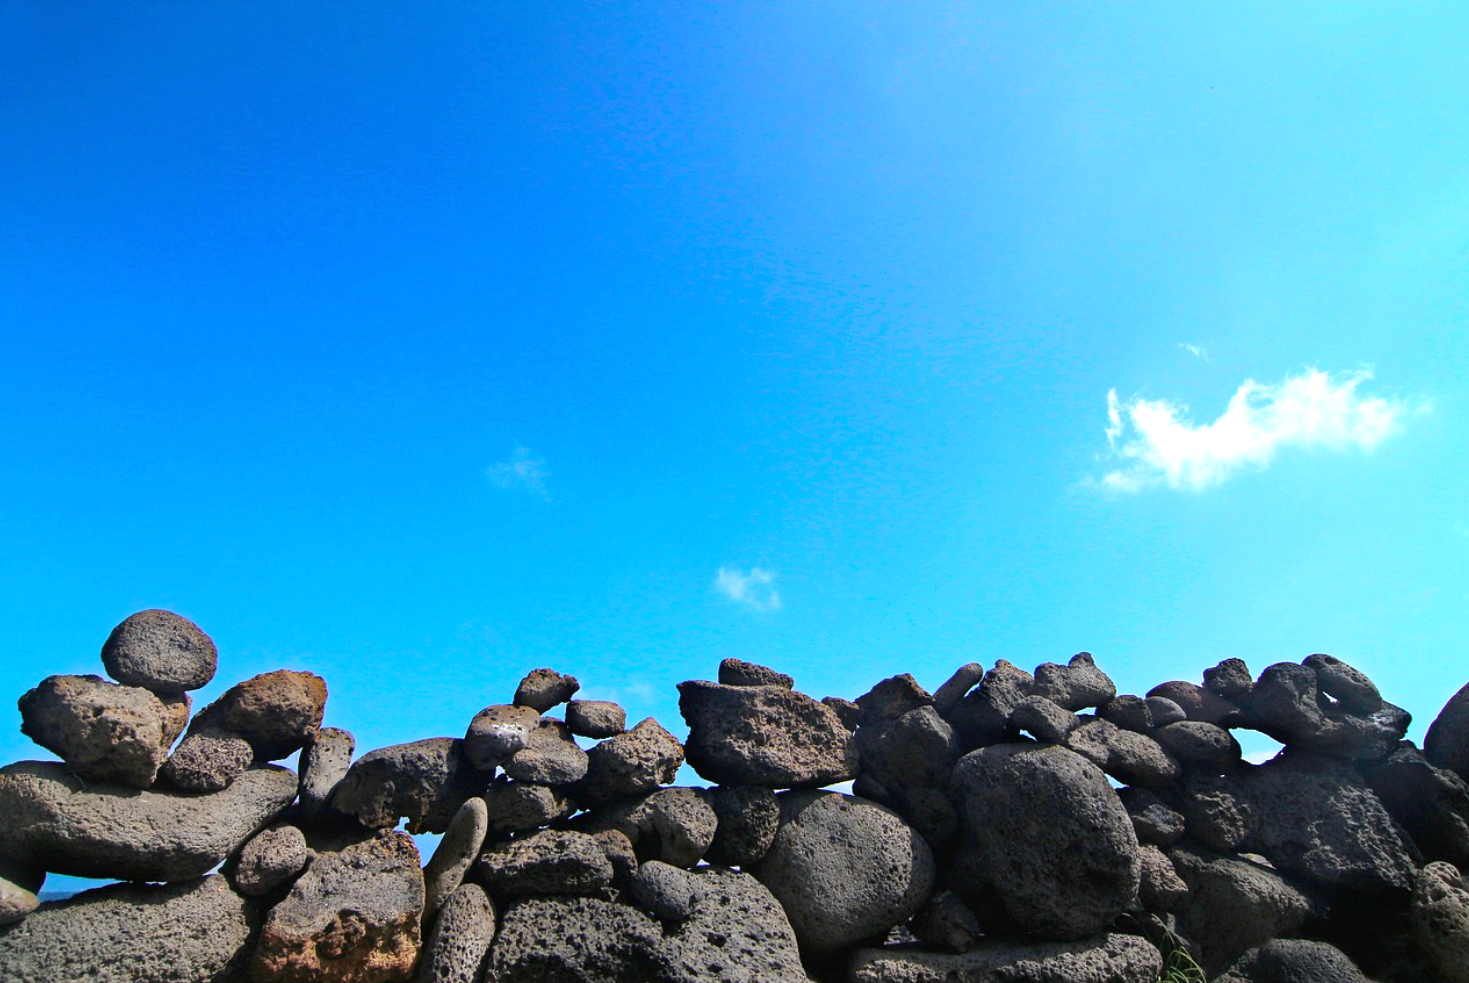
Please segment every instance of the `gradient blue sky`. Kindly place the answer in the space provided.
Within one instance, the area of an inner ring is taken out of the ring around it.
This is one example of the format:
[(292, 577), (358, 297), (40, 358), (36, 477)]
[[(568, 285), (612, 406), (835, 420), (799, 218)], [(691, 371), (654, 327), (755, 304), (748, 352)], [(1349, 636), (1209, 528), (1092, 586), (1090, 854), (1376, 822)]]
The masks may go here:
[(1240, 656), (1254, 668), (1324, 650), (1358, 665), (1415, 715), (1414, 738), (1468, 675), (1469, 538), (1466, 271), (1469, 254), (1469, 9), (1461, 4), (495, 4), (73, 3), (47, 0), (0, 7), (0, 455), (5, 505), (0, 511), (0, 759), (33, 757), (13, 701), (48, 673), (101, 671), (97, 653), (112, 626), (136, 609), (166, 606), (196, 620), (220, 645), (220, 673), (200, 701), (257, 672), (288, 666), (327, 677), (327, 723), (354, 730), (360, 748), (461, 732), (477, 709), (509, 698), (524, 671), (549, 664), (683, 734), (673, 686), (737, 655), (788, 670), (809, 694), (853, 696), (903, 670), (934, 687), (963, 661), (1037, 663), (1089, 649), (1127, 692)]

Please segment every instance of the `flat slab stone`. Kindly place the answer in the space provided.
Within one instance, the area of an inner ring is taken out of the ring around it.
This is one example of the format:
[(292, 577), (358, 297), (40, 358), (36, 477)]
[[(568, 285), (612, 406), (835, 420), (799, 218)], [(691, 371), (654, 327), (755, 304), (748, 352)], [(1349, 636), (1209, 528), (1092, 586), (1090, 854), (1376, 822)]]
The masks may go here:
[(703, 777), (719, 784), (745, 784), (781, 788), (825, 785), (855, 776), (858, 758), (849, 732), (833, 709), (799, 692), (775, 686), (728, 686), (706, 681), (688, 681), (679, 684), (681, 712), (691, 731), (684, 750), (689, 764)]
[(242, 978), (241, 969), (248, 956), (247, 943), (258, 916), (250, 902), (230, 890), (222, 875), (170, 885), (116, 885), (83, 892), (60, 902), (47, 902), (19, 924), (0, 929), (0, 963), (6, 983), (63, 983), (86, 980), (92, 983), (224, 983)]
[(963, 954), (880, 948), (858, 949), (854, 955), (848, 980), (852, 983), (1080, 983), (1155, 983), (1163, 966), (1160, 953), (1149, 942), (1137, 936), (1110, 934), (1075, 942), (1015, 943), (1004, 941), (985, 942)]
[(0, 770), (0, 854), (30, 858), (48, 871), (85, 877), (156, 881), (185, 880), (205, 875), (291, 803), (296, 793), (297, 777), (287, 769), (271, 766), (253, 767), (220, 793), (193, 795), (162, 788), (142, 790), (116, 785), (86, 785), (57, 762), (18, 762)]

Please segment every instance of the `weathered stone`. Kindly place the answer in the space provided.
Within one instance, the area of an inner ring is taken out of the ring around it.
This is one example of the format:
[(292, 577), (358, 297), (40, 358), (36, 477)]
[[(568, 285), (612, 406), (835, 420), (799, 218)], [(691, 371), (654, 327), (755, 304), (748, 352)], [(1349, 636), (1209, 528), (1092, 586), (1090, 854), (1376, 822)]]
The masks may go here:
[(1185, 831), (1185, 817), (1153, 792), (1143, 787), (1127, 787), (1118, 790), (1119, 799), (1128, 813), (1139, 841), (1164, 846), (1170, 845), (1182, 837)]
[(506, 774), (514, 780), (548, 785), (570, 785), (582, 779), (587, 773), (589, 765), (588, 755), (575, 742), (565, 722), (544, 716), (530, 733), (525, 747), (513, 754), (503, 762), (502, 767)]
[(1229, 658), (1223, 660), (1214, 667), (1204, 670), (1203, 676), (1205, 689), (1227, 700), (1233, 701), (1248, 696), (1253, 686), (1253, 675), (1244, 661), (1237, 658)]
[(164, 789), (142, 790), (107, 784), (86, 785), (58, 762), (20, 762), (0, 769), (0, 855), (28, 858), (48, 871), (85, 877), (169, 881), (197, 878), (215, 867), (290, 803), (296, 790), (296, 777), (285, 769), (269, 766), (250, 769), (223, 792), (197, 796)]
[(514, 699), (515, 705), (533, 708), (541, 714), (570, 699), (581, 687), (574, 676), (564, 675), (548, 668), (540, 668), (532, 671), (518, 685)]
[(624, 709), (613, 701), (570, 700), (567, 705), (565, 715), (567, 726), (574, 735), (595, 739), (608, 738), (621, 734), (625, 728), (626, 716)]
[(1148, 700), (1135, 695), (1121, 695), (1109, 701), (1098, 710), (1098, 716), (1120, 728), (1144, 734), (1153, 728), (1153, 720)]
[(934, 692), (934, 707), (942, 715), (947, 715), (973, 687), (981, 682), (985, 671), (982, 664), (976, 662), (966, 664), (957, 669), (950, 678)]
[(22, 719), (21, 732), (63, 759), (74, 774), (88, 782), (113, 782), (145, 789), (153, 783), (168, 754), (167, 732), (173, 717), (157, 696), (145, 688), (112, 684), (98, 676), (52, 675), (22, 696), (18, 704)]
[(1345, 713), (1362, 716), (1371, 715), (1382, 708), (1383, 701), (1376, 685), (1363, 673), (1345, 662), (1325, 654), (1315, 654), (1304, 659), (1302, 663), (1315, 671), (1320, 690), (1338, 703)]
[(1033, 692), (1034, 680), (1032, 676), (1002, 658), (984, 676), (979, 686), (968, 693), (953, 709), (947, 717), (964, 749), (982, 746), (1013, 738), (1019, 732), (1010, 719), (1015, 706)]
[(1162, 697), (1170, 700), (1183, 709), (1188, 719), (1228, 727), (1236, 725), (1241, 719), (1240, 707), (1215, 693), (1187, 681), (1173, 680), (1155, 686), (1144, 695), (1148, 697)]
[(911, 917), (928, 897), (935, 879), (934, 861), (928, 845), (890, 809), (859, 798), (829, 792), (795, 791), (781, 795), (781, 825), (768, 852), (753, 871), (783, 906), (802, 947), (817, 953), (830, 953), (887, 930)]
[(1469, 683), (1450, 698), (1428, 729), (1423, 742), (1423, 754), (1434, 766), (1452, 771), (1469, 782)]
[(600, 742), (587, 751), (587, 767), (585, 776), (572, 790), (576, 798), (589, 806), (624, 797), (641, 794), (673, 781), (678, 769), (684, 761), (684, 749), (677, 739), (650, 716), (630, 730)]
[(1067, 735), (1082, 723), (1077, 716), (1044, 696), (1034, 695), (1024, 699), (1015, 707), (1011, 718), (1014, 725), (1044, 743), (1061, 744), (1065, 742)]
[(836, 697), (828, 696), (822, 698), (821, 703), (830, 708), (836, 713), (842, 725), (848, 732), (855, 731), (859, 724), (862, 714), (861, 708), (854, 701)]
[(1430, 958), (1447, 983), (1469, 983), (1469, 884), (1455, 865), (1437, 861), (1426, 865), (1415, 877), (1410, 904), (1410, 923), (1413, 936), (1418, 945)]
[(1330, 710), (1322, 704), (1316, 671), (1310, 666), (1278, 662), (1262, 671), (1247, 701), (1250, 725), (1285, 745), (1340, 754), (1354, 754), (1369, 734), (1366, 721), (1348, 718), (1338, 710)]
[(1154, 945), (1135, 935), (1105, 934), (1079, 941), (1043, 942), (984, 941), (963, 955), (898, 948), (859, 948), (852, 958), (849, 983), (1155, 983), (1162, 968), (1162, 958)]
[(355, 738), (350, 732), (339, 728), (320, 728), (301, 752), (299, 799), (304, 818), (313, 821), (327, 815), (331, 799), (341, 781), (349, 771), (355, 749)]
[(1158, 727), (1153, 733), (1153, 738), (1171, 755), (1189, 769), (1220, 774), (1232, 771), (1241, 761), (1241, 746), (1228, 731), (1218, 726), (1197, 721), (1184, 721)]
[(570, 815), (576, 810), (575, 802), (561, 791), (547, 786), (516, 782), (496, 781), (487, 788), (483, 798), (487, 806), (490, 827), (498, 833), (531, 831)]
[(332, 807), (374, 829), (394, 828), (404, 816), (409, 820), (407, 828), (412, 833), (442, 833), (465, 800), (485, 792), (489, 776), (475, 769), (462, 754), (462, 741), (450, 738), (432, 738), (373, 750), (354, 762), (332, 798)]
[(0, 876), (0, 927), (20, 921), (37, 908), (40, 903), (36, 893), (5, 878)]
[(792, 689), (794, 685), (794, 679), (790, 675), (776, 671), (768, 667), (734, 658), (725, 658), (719, 665), (717, 680), (720, 684), (736, 686), (757, 686), (766, 685)]
[(1026, 931), (1040, 938), (1077, 939), (1102, 931), (1134, 900), (1139, 880), (1138, 844), (1130, 819), (1102, 772), (1076, 753), (1063, 747), (1016, 744), (984, 748), (964, 756), (954, 770), (953, 791), (963, 805), (982, 866), (1007, 915)]
[(461, 884), (445, 901), (422, 948), (422, 956), (415, 983), (479, 983), (488, 960), (496, 925), (494, 906), (484, 889), (476, 884)]
[(191, 983), (238, 980), (248, 952), (246, 946), (257, 918), (251, 903), (229, 889), (224, 878), (219, 875), (167, 885), (114, 885), (78, 893), (65, 900), (45, 903), (22, 922), (0, 929), (0, 963), (6, 983), (62, 983), (85, 980), (89, 983)]
[(770, 686), (728, 686), (702, 681), (679, 683), (680, 711), (691, 730), (685, 750), (689, 764), (703, 777), (716, 783), (763, 785), (776, 788), (824, 785), (853, 777), (858, 766), (850, 734), (832, 709), (798, 692)]
[(1146, 697), (1145, 702), (1155, 728), (1189, 720), (1187, 714), (1177, 702), (1166, 697), (1157, 695)]
[(502, 704), (489, 706), (482, 710), (472, 719), (464, 739), (463, 751), (475, 768), (491, 772), (524, 747), (539, 724), (540, 717), (533, 707)]
[(869, 786), (875, 782), (881, 791), (877, 797), (890, 806), (903, 789), (917, 787), (946, 787), (953, 767), (959, 756), (959, 746), (951, 726), (930, 706), (923, 706), (897, 718), (860, 726), (855, 736), (862, 772), (858, 781)]
[(262, 830), (246, 842), (233, 863), (232, 882), (241, 894), (254, 897), (264, 895), (290, 882), (306, 869), (311, 860), (311, 854), (304, 836), (299, 828), (291, 825), (283, 825)]
[(633, 901), (661, 921), (680, 922), (690, 917), (699, 898), (700, 890), (698, 879), (686, 870), (653, 860), (639, 866), (631, 879), (630, 892)]
[(493, 844), (481, 854), (477, 869), (480, 877), (493, 894), (504, 897), (537, 894), (592, 894), (611, 883), (613, 875), (612, 865), (599, 843), (589, 835), (569, 830), (543, 830), (521, 839)]
[(882, 680), (855, 701), (861, 711), (858, 725), (869, 726), (896, 719), (913, 710), (932, 705), (933, 698), (916, 680), (912, 675), (907, 673)]
[(173, 694), (200, 688), (212, 680), (217, 667), (217, 649), (212, 640), (194, 622), (166, 610), (150, 609), (130, 616), (114, 628), (102, 649), (101, 658), (107, 672), (112, 678), (125, 685), (142, 687), (158, 693)]
[(489, 827), (488, 809), (485, 799), (476, 797), (466, 800), (458, 809), (424, 870), (425, 891), (424, 914), (425, 925), (431, 921), (444, 901), (458, 888), (483, 847)]
[(1216, 983), (1373, 983), (1343, 952), (1328, 943), (1301, 939), (1277, 939), (1247, 951), (1216, 979)]
[(1093, 718), (1083, 723), (1068, 735), (1066, 746), (1120, 781), (1129, 784), (1156, 787), (1170, 783), (1181, 774), (1181, 766), (1158, 742), (1146, 735), (1119, 728), (1100, 718)]
[(1174, 910), (1188, 895), (1188, 886), (1179, 876), (1171, 861), (1156, 845), (1140, 845), (1139, 850), (1140, 874), (1138, 898), (1148, 910), (1165, 912)]
[(723, 866), (746, 867), (756, 864), (764, 857), (779, 827), (780, 807), (776, 794), (770, 789), (757, 786), (720, 786), (709, 790), (707, 799), (717, 818), (716, 832), (704, 857), (709, 863)]
[(1042, 696), (1065, 709), (1073, 712), (1104, 705), (1116, 696), (1116, 689), (1112, 679), (1096, 667), (1091, 653), (1083, 652), (1072, 657), (1066, 667), (1053, 663), (1044, 663), (1035, 669), (1032, 695)]
[(1254, 832), (1256, 820), (1255, 810), (1234, 781), (1227, 777), (1204, 774), (1191, 774), (1182, 781), (1177, 799), (1190, 836), (1208, 848), (1224, 853), (1232, 851), (1248, 840)]
[(215, 792), (225, 789), (250, 767), (254, 759), (254, 749), (243, 737), (212, 729), (191, 731), (169, 756), (162, 769), (163, 776), (174, 786), (183, 790), (197, 792)]
[(1268, 867), (1241, 858), (1220, 856), (1175, 847), (1169, 854), (1174, 867), (1189, 888), (1189, 897), (1176, 909), (1181, 931), (1198, 945), (1201, 964), (1211, 977), (1230, 961), (1248, 949), (1299, 928), (1311, 910), (1309, 901)]
[(1279, 868), (1331, 888), (1407, 893), (1415, 867), (1415, 848), (1405, 843), (1384, 807), (1349, 764), (1323, 754), (1287, 751), (1264, 765), (1243, 772), (1239, 789), (1256, 813), (1255, 832), (1249, 843)]
[(909, 922), (908, 928), (918, 940), (959, 953), (975, 948), (983, 934), (982, 925), (973, 910), (953, 891), (943, 890), (934, 893)]
[(193, 702), (186, 692), (176, 694), (156, 694), (165, 711), (164, 738), (164, 746), (171, 747), (188, 725)]
[(333, 849), (319, 849), (309, 868), (294, 883), (286, 897), (269, 912), (253, 954), (250, 970), (252, 983), (385, 983), (410, 979), (420, 951), (420, 921), (425, 898), (419, 854), (411, 838), (399, 831), (383, 830), (368, 838), (349, 841)]
[(574, 827), (588, 833), (594, 833), (613, 828), (625, 834), (634, 845), (638, 858), (643, 861), (655, 859), (680, 867), (691, 867), (702, 859), (713, 841), (718, 823), (717, 815), (709, 802), (709, 791), (701, 788), (670, 787), (643, 796), (612, 803), (577, 817), (571, 822)]
[(629, 884), (639, 865), (631, 839), (618, 829), (605, 829), (591, 834), (603, 851), (612, 866), (614, 884), (625, 887)]
[(1383, 761), (1364, 770), (1365, 780), (1391, 815), (1408, 833), (1427, 859), (1443, 861), (1469, 869), (1469, 784), (1452, 771), (1432, 766), (1420, 751), (1408, 742), (1402, 742), (1397, 750)]
[(199, 731), (212, 729), (230, 732), (248, 740), (259, 762), (278, 760), (306, 746), (320, 727), (327, 697), (327, 686), (322, 678), (310, 672), (286, 670), (279, 670), (255, 676), (235, 685), (195, 716), (191, 730)]

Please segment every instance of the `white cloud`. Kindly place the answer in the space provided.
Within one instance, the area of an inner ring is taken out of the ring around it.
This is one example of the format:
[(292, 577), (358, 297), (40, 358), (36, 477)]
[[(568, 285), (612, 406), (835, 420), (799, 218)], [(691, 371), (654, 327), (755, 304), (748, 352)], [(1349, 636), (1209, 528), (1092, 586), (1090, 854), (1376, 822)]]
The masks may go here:
[(548, 497), (544, 482), (550, 473), (544, 460), (525, 447), (517, 445), (510, 458), (490, 466), (486, 471), (493, 484), (503, 489), (524, 489), (544, 498)]
[(1224, 413), (1213, 423), (1197, 425), (1186, 420), (1187, 407), (1164, 400), (1132, 399), (1123, 404), (1114, 390), (1108, 392), (1108, 424), (1105, 430), (1113, 456), (1125, 463), (1104, 475), (1100, 484), (1115, 491), (1132, 492), (1161, 483), (1175, 489), (1200, 490), (1223, 482), (1241, 470), (1265, 468), (1282, 447), (1320, 447), (1338, 451), (1355, 447), (1368, 452), (1400, 430), (1408, 408), (1399, 401), (1359, 395), (1358, 388), (1373, 377), (1367, 370), (1337, 376), (1310, 368), (1275, 385), (1263, 385), (1248, 379), (1238, 388)]
[(1201, 346), (1190, 343), (1180, 343), (1178, 347), (1201, 359), (1206, 362), (1210, 360), (1206, 349)]
[(757, 611), (776, 611), (782, 607), (780, 596), (773, 586), (776, 576), (774, 571), (760, 567), (753, 567), (745, 574), (736, 569), (720, 566), (714, 582), (715, 588), (731, 600), (748, 606)]

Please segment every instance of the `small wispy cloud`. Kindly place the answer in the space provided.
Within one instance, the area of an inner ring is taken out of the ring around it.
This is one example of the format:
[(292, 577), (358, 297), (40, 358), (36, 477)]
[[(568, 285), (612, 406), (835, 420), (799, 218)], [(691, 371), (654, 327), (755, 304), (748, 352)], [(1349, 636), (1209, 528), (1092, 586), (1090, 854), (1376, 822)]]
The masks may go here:
[(757, 611), (766, 612), (779, 610), (783, 604), (773, 585), (777, 575), (774, 571), (757, 566), (743, 573), (737, 569), (721, 566), (715, 578), (714, 587), (731, 600), (749, 607)]
[(1213, 423), (1197, 425), (1186, 420), (1187, 407), (1169, 401), (1134, 398), (1123, 403), (1114, 389), (1108, 392), (1108, 423), (1105, 430), (1112, 456), (1125, 463), (1104, 475), (1099, 484), (1117, 492), (1134, 492), (1159, 483), (1175, 489), (1201, 490), (1222, 483), (1242, 470), (1266, 468), (1279, 450), (1292, 447), (1372, 450), (1384, 440), (1400, 431), (1410, 408), (1400, 401), (1363, 396), (1358, 389), (1373, 377), (1368, 369), (1337, 376), (1312, 368), (1272, 386), (1246, 380), (1236, 391), (1224, 413)]
[(517, 445), (508, 460), (495, 463), (486, 470), (492, 483), (498, 488), (526, 490), (543, 498), (549, 498), (545, 482), (550, 473), (545, 461), (526, 447)]
[(1178, 345), (1179, 348), (1206, 362), (1210, 360), (1207, 350), (1201, 346), (1194, 344), (1185, 342)]

